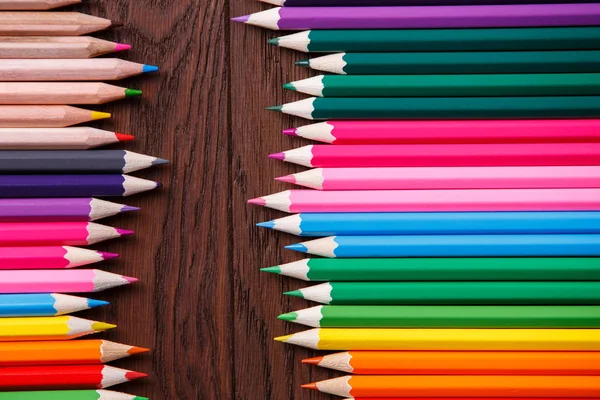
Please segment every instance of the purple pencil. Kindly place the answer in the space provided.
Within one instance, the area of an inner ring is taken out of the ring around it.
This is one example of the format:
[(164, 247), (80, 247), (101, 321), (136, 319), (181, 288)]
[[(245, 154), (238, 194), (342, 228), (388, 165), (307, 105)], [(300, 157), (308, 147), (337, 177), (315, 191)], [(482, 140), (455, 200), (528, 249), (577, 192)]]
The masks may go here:
[(0, 198), (38, 198), (95, 197), (127, 196), (157, 188), (161, 184), (151, 181), (125, 175), (0, 175)]
[(127, 212), (139, 210), (139, 208), (114, 203), (92, 198), (59, 198), (55, 199), (43, 198), (33, 198), (31, 199), (0, 199), (0, 222), (66, 222), (93, 221)]
[(358, 7), (280, 7), (241, 17), (233, 18), (234, 21), (255, 25), (275, 30), (340, 29), (350, 29), (465, 28), (566, 26), (587, 26), (600, 25), (600, 3), (577, 4), (534, 4), (470, 6)]
[[(335, 6), (339, 7), (360, 6), (376, 7), (383, 6), (418, 6), (461, 5), (512, 4), (522, 4), (524, 0), (260, 0), (260, 1), (278, 6), (293, 7), (324, 7)], [(574, 3), (592, 3), (598, 0), (574, 0), (527, 0), (527, 4)]]

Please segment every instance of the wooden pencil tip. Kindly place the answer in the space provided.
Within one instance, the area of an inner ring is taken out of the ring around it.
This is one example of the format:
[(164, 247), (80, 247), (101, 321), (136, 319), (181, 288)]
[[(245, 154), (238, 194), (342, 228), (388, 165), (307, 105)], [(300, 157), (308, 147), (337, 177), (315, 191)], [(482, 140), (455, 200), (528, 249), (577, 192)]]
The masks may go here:
[(120, 22), (111, 21), (111, 27), (115, 28), (119, 28), (124, 26), (124, 23)]
[(305, 389), (317, 390), (317, 391), (319, 390), (317, 384), (315, 383), (311, 383), (302, 385), (300, 386)]
[(303, 359), (302, 362), (304, 364), (314, 365), (318, 365), (322, 362), (323, 358), (324, 357), (313, 357), (315, 358)]

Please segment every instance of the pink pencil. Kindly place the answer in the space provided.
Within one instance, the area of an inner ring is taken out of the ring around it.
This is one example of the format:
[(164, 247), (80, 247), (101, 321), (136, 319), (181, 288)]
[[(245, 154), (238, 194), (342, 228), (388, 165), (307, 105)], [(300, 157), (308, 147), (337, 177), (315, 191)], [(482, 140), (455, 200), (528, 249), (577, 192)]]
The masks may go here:
[(57, 292), (68, 293), (79, 293), (96, 292), (136, 282), (137, 279), (110, 273), (99, 270), (31, 270), (27, 271), (0, 271), (0, 293), (6, 294), (15, 293), (53, 293)]
[(600, 188), (600, 166), (561, 166), (557, 167), (462, 167), (398, 168), (318, 168), (278, 178), (276, 180), (295, 184), (320, 190), (404, 190), (427, 189), (485, 189), (582, 188)]
[(403, 121), (399, 120), (379, 121), (331, 121), (309, 125), (293, 129), (283, 130), (284, 134), (301, 137), (322, 142), (336, 144), (427, 144), (460, 143), (546, 143), (569, 142), (600, 142), (600, 119), (589, 119), (587, 120), (473, 120), (441, 121)]
[(94, 223), (84, 222), (49, 222), (31, 223), (26, 222), (22, 223), (0, 223), (0, 246), (42, 246), (65, 245), (75, 246), (82, 245), (89, 245), (110, 239), (133, 234), (131, 231), (114, 228)]
[(109, 253), (98, 251), (66, 246), (45, 247), (41, 246), (39, 247), (0, 247), (0, 270), (46, 269), (68, 269), (95, 263), (105, 260), (117, 258), (118, 254)]
[(317, 212), (458, 212), (493, 211), (600, 211), (600, 189), (497, 189), (495, 190), (430, 190), (332, 191), (292, 190), (250, 200), (250, 204), (261, 205), (290, 213)]
[(311, 167), (450, 167), (473, 166), (551, 166), (574, 165), (600, 165), (600, 143), (542, 143), (532, 144), (525, 143), (521, 144), (436, 144), (414, 145), (311, 145), (281, 153), (273, 154), (268, 157)]

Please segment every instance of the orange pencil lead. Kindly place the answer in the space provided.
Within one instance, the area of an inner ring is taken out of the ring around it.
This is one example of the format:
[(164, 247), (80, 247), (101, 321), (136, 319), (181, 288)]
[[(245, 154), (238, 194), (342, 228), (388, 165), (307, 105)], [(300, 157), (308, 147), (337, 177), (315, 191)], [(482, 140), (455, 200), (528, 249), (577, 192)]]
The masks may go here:
[(323, 357), (313, 357), (315, 358), (311, 358), (302, 360), (302, 363), (305, 364), (315, 365), (319, 365), (323, 359)]
[(139, 354), (146, 353), (150, 351), (150, 349), (135, 346), (130, 349), (129, 348), (128, 354), (133, 355)]
[(302, 388), (315, 390), (319, 390), (316, 383), (308, 383), (310, 384), (305, 384), (301, 386)]

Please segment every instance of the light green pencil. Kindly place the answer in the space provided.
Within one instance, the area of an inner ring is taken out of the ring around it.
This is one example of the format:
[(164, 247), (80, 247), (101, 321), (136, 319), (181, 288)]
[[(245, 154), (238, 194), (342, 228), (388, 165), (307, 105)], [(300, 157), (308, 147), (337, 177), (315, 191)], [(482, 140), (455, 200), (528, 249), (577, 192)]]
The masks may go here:
[(146, 398), (123, 393), (105, 390), (71, 390), (69, 391), (35, 391), (13, 392), (0, 392), (0, 400), (149, 400)]

